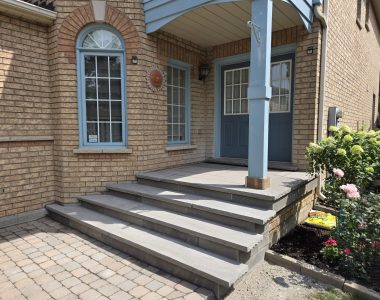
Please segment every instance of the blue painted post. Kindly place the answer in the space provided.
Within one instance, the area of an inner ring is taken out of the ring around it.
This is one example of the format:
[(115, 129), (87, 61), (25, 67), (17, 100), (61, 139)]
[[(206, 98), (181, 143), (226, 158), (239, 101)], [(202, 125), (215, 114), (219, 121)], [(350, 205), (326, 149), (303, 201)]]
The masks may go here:
[(252, 7), (251, 11), (252, 21), (255, 25), (251, 32), (250, 78), (248, 91), (249, 107), (249, 142), (248, 165), (248, 175), (245, 186), (258, 189), (267, 189), (270, 185), (270, 181), (268, 175), (268, 143), (269, 121), (269, 103), (272, 92), (270, 82), (271, 60), (272, 13), (273, 5), (273, 0), (252, 0)]

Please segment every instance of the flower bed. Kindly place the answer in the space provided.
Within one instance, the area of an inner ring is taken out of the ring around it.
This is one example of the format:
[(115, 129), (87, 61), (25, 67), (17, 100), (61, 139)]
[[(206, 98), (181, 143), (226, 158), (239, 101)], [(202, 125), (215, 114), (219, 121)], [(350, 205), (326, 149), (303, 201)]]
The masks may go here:
[(309, 160), (310, 172), (315, 175), (326, 175), (323, 193), (327, 196), (323, 203), (337, 210), (337, 227), (328, 238), (321, 242), (321, 246), (319, 258), (328, 266), (332, 267), (345, 277), (354, 278), (363, 282), (380, 284), (380, 195), (375, 193), (373, 187), (374, 180), (380, 176), (380, 132), (370, 131), (354, 131), (345, 125), (340, 128), (330, 127), (331, 136), (323, 139), (318, 143), (311, 143), (307, 149), (306, 156)]
[[(272, 250), (278, 253), (289, 256), (298, 260), (306, 262), (324, 270), (343, 276), (348, 279), (352, 279), (352, 277), (341, 271), (337, 265), (326, 262), (321, 252), (324, 247), (323, 243), (330, 239), (331, 231), (311, 227), (304, 225), (299, 225), (277, 243), (271, 247)], [(378, 292), (380, 292), (380, 278), (374, 278), (374, 280), (369, 282), (364, 280), (355, 279), (361, 284), (373, 289)]]

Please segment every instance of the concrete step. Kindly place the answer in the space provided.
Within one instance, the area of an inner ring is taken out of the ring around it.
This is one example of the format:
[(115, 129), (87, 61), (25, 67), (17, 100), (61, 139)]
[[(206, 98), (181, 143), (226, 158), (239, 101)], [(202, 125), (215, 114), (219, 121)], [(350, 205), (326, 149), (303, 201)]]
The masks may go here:
[(229, 291), (229, 290), (240, 277), (247, 272), (248, 266), (233, 261), (175, 239), (94, 211), (80, 206), (62, 206), (54, 204), (46, 206), (50, 215), (57, 220), (81, 231), (107, 244), (150, 264), (196, 284), (213, 290), (219, 299)]
[(249, 193), (233, 189), (228, 189), (222, 186), (218, 186), (207, 184), (203, 184), (178, 180), (174, 180), (157, 176), (154, 172), (149, 173), (144, 173), (137, 176), (137, 182), (141, 184), (147, 185), (170, 190), (179, 192), (195, 194), (240, 204), (247, 206), (260, 207), (264, 209), (272, 210), (277, 199), (272, 195), (268, 195), (264, 193), (259, 194), (257, 193)]
[(147, 200), (155, 205), (159, 202), (162, 206), (171, 208), (181, 212), (194, 214), (214, 221), (244, 228), (251, 230), (255, 228), (255, 224), (261, 225), (265, 225), (269, 220), (275, 216), (275, 211), (261, 208), (250, 207), (200, 195), (174, 191), (141, 184), (131, 183), (119, 183), (115, 184), (108, 184), (107, 189), (127, 195), (132, 199), (143, 200)]
[(262, 235), (245, 231), (240, 229), (207, 220), (185, 215), (159, 207), (128, 199), (108, 194), (101, 195), (92, 195), (82, 196), (78, 198), (84, 206), (106, 214), (158, 232), (163, 233), (197, 246), (241, 262), (245, 262), (243, 258), (248, 257), (240, 255), (240, 252), (249, 253), (262, 239)]

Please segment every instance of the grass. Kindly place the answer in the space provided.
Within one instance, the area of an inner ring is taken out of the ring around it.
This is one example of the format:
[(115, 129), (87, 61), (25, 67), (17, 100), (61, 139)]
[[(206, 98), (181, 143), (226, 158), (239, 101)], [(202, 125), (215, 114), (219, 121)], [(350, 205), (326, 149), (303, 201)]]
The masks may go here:
[(358, 296), (345, 293), (342, 291), (338, 289), (334, 288), (327, 288), (325, 291), (319, 292), (313, 294), (308, 298), (311, 300), (361, 300), (364, 299)]

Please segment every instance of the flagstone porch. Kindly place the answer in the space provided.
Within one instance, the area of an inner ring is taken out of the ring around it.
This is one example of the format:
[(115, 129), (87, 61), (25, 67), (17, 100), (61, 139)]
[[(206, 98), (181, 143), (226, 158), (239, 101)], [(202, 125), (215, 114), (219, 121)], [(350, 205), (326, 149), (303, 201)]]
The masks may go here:
[(277, 170), (269, 170), (268, 173), (271, 178), (271, 185), (267, 190), (248, 188), (245, 185), (245, 180), (248, 173), (248, 167), (211, 163), (198, 163), (168, 169), (142, 173), (139, 177), (142, 181), (147, 181), (163, 186), (171, 184), (171, 188), (183, 191), (187, 188), (196, 193), (206, 192), (217, 197), (224, 195), (224, 199), (238, 202), (249, 205), (256, 205), (267, 208), (278, 210), (283, 208), (293, 202), (300, 196), (309, 192), (316, 187), (316, 179), (305, 172)]

